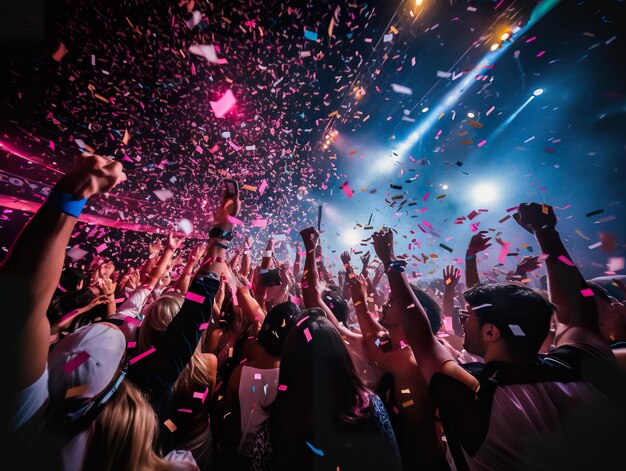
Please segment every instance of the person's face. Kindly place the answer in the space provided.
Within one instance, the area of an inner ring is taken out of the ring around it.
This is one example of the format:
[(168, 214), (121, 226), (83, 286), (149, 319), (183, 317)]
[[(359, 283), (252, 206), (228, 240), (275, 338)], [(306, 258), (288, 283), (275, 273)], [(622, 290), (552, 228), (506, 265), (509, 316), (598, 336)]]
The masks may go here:
[(485, 348), (482, 338), (482, 322), (476, 315), (469, 305), (466, 305), (466, 309), (461, 309), (459, 312), (460, 318), (464, 333), (464, 342), (463, 346), (465, 350), (473, 354), (483, 357)]
[(171, 275), (169, 271), (167, 271), (162, 277), (160, 281), (161, 287), (165, 287), (169, 285), (171, 282)]
[(109, 262), (104, 262), (101, 266), (100, 271), (102, 276), (111, 277), (111, 276), (115, 270), (115, 266), (112, 261), (107, 261)]

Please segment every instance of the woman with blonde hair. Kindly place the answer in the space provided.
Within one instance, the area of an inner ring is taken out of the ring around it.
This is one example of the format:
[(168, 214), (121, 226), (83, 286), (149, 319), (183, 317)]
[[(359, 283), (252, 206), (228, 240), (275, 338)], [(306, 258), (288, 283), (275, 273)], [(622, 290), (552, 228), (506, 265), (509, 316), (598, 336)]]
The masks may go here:
[[(175, 424), (176, 429), (173, 433), (172, 446), (180, 447), (191, 451), (196, 461), (202, 470), (210, 469), (213, 462), (213, 441), (209, 413), (210, 398), (214, 392), (217, 372), (217, 358), (213, 354), (201, 352), (202, 340), (196, 348), (189, 362), (178, 378), (173, 388), (173, 397), (170, 420)], [(182, 294), (172, 292), (157, 299), (147, 310), (139, 332), (138, 349), (140, 354), (147, 351), (158, 341), (181, 308), (184, 298)]]

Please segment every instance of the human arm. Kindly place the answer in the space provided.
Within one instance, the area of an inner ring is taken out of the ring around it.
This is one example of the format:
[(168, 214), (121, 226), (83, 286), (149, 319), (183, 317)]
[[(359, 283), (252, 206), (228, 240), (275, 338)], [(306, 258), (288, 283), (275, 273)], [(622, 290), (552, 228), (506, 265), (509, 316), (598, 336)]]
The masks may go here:
[(342, 262), (345, 270), (343, 286), (342, 291), (342, 296), (346, 301), (350, 300), (351, 294), (351, 289), (350, 284), (351, 278), (355, 277), (353, 268), (351, 265), (351, 257), (349, 251), (344, 251), (340, 256)]
[(477, 386), (476, 380), (459, 366), (449, 352), (436, 338), (432, 333), (430, 323), (424, 309), (415, 296), (403, 272), (402, 262), (395, 257), (393, 247), (393, 234), (391, 230), (377, 232), (373, 236), (373, 244), (379, 258), (385, 266), (395, 310), (398, 314), (400, 322), (405, 332), (407, 342), (412, 348), (425, 380), (428, 384), (434, 374), (440, 372), (454, 377), (471, 386)]
[[(260, 267), (260, 270), (264, 270), (268, 270), (271, 264), (273, 258), (275, 241), (270, 237), (267, 242), (265, 251), (263, 255)], [(266, 296), (267, 288), (264, 284), (260, 275), (260, 271), (256, 283), (254, 286), (255, 291), (255, 295), (257, 300), (261, 306), (265, 307)]]
[(188, 292), (189, 286), (193, 273), (195, 267), (198, 261), (206, 249), (206, 245), (201, 244), (196, 247), (191, 249), (190, 253), (183, 271), (177, 281), (174, 287), (182, 294), (184, 295)]
[(244, 241), (244, 244), (242, 254), (242, 259), (240, 271), (240, 274), (247, 278), (250, 274), (250, 251), (253, 241), (252, 236), (247, 236)]
[(561, 345), (560, 341), (563, 333), (570, 327), (580, 327), (595, 336), (599, 334), (597, 323), (597, 310), (594, 296), (584, 296), (585, 290), (589, 288), (578, 268), (572, 261), (556, 229), (556, 217), (551, 206), (534, 203), (521, 203), (513, 217), (519, 225), (534, 235), (544, 256), (548, 256), (545, 260), (550, 300), (557, 306), (556, 317), (558, 323), (555, 337), (557, 347)]
[[(13, 243), (0, 270), (0, 281), (2, 298), (7, 301), (4, 307), (5, 321), (2, 337), (2, 357), (8, 364), (4, 365), (6, 383), (17, 391), (34, 383), (42, 374), (47, 363), (50, 327), (46, 312), (61, 275), (66, 249), (77, 218), (64, 212), (51, 194)], [(66, 194), (71, 200), (76, 201), (109, 191), (125, 178), (121, 164), (110, 159), (94, 155), (82, 155), (54, 187), (55, 194)]]
[(345, 326), (341, 325), (330, 309), (323, 300), (319, 288), (319, 279), (315, 255), (317, 253), (316, 248), (319, 242), (319, 234), (314, 227), (309, 227), (300, 232), (305, 248), (305, 262), (301, 285), (303, 296), (304, 304), (306, 308), (317, 307), (322, 309), (325, 313), (327, 317), (337, 329), (342, 337), (352, 338), (356, 338), (360, 339), (362, 336), (351, 331)]
[(139, 270), (140, 282), (145, 282), (148, 280), (148, 276), (156, 265), (158, 261), (159, 254), (163, 248), (163, 244), (161, 239), (156, 239), (156, 240), (148, 244), (149, 256), (142, 265)]
[(461, 276), (461, 270), (451, 265), (447, 265), (443, 271), (444, 289), (442, 310), (445, 317), (454, 317), (454, 299), (456, 295), (456, 288)]
[(468, 289), (479, 283), (480, 279), (479, 278), (477, 264), (477, 255), (492, 245), (489, 242), (491, 238), (486, 236), (487, 231), (478, 231), (471, 239), (466, 252), (466, 285)]

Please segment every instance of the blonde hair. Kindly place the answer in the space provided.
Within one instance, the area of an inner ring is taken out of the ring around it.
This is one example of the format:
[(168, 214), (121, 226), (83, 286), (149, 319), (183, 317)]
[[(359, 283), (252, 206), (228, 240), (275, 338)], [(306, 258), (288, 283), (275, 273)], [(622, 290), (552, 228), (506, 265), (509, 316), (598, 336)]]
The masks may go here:
[(143, 352), (153, 346), (158, 337), (164, 333), (167, 327), (180, 310), (184, 300), (183, 295), (173, 293), (161, 297), (152, 303), (149, 307), (139, 330), (138, 346), (139, 352)]
[(158, 422), (154, 411), (147, 399), (139, 389), (130, 382), (123, 381), (116, 392), (96, 419), (93, 426), (94, 430), (86, 456), (84, 469), (92, 471), (128, 471), (168, 470), (173, 467), (169, 462), (163, 459), (155, 452), (155, 448), (158, 434)]

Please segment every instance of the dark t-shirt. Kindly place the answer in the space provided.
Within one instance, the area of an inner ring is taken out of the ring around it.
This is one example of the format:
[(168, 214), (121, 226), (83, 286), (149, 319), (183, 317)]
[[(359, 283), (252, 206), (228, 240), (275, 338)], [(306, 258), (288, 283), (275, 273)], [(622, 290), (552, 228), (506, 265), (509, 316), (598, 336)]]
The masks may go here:
[(458, 470), (532, 470), (623, 469), (624, 462), (618, 458), (618, 452), (626, 443), (626, 380), (613, 361), (602, 354), (586, 348), (563, 346), (546, 355), (538, 356), (536, 363), (525, 367), (497, 362), (462, 365), (481, 383), (478, 392), (446, 374), (437, 373), (432, 377), (429, 388), (432, 399), (438, 407), (448, 443)]

